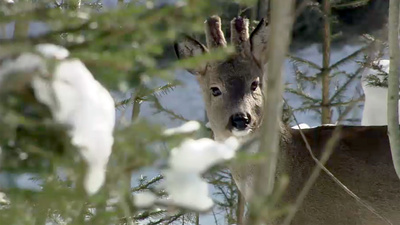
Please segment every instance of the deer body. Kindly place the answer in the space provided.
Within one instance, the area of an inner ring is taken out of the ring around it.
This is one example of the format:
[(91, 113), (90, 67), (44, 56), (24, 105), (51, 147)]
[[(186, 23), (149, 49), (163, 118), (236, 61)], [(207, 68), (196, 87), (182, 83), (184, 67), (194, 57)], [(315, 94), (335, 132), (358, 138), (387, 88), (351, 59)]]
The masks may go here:
[[(364, 201), (371, 205), (377, 212), (395, 224), (400, 224), (400, 181), (394, 170), (387, 134), (387, 127), (361, 127), (345, 126), (342, 130), (340, 139), (333, 153), (326, 164), (327, 169), (345, 185)], [(292, 224), (361, 224), (369, 225), (386, 224), (383, 220), (364, 207), (348, 194), (325, 173), (321, 172), (315, 183), (297, 213)], [(310, 155), (298, 130), (291, 129), (285, 135), (286, 142), (281, 150), (286, 165), (279, 169), (289, 175), (290, 181), (284, 201), (288, 203), (293, 202), (309, 177), (316, 164)], [(319, 127), (317, 128), (303, 130), (314, 153), (318, 159), (332, 134), (335, 127)]]
[[(223, 140), (233, 135), (243, 139), (257, 134), (263, 117), (262, 107), (263, 102), (262, 83), (264, 76), (264, 66), (267, 61), (266, 56), (268, 34), (269, 30), (266, 22), (262, 20), (249, 38), (248, 31), (248, 21), (242, 18), (235, 18), (231, 23), (231, 42), (236, 46), (237, 52), (227, 60), (200, 65), (189, 71), (197, 76), (203, 92), (207, 114), (215, 139)], [(344, 126), (342, 130), (339, 140), (332, 155), (327, 162), (326, 167), (345, 185), (364, 201), (374, 208), (380, 216), (384, 217), (393, 224), (400, 224), (400, 181), (395, 172), (391, 156), (386, 126), (376, 127)], [(292, 222), (293, 225), (328, 225), (332, 224), (367, 225), (374, 225), (387, 223), (358, 202), (346, 192), (325, 173), (321, 172), (297, 213)], [(286, 206), (295, 202), (297, 197), (316, 165), (307, 148), (299, 130), (282, 127), (277, 171), (276, 175), (288, 174), (290, 182), (281, 202), (281, 206)], [(326, 126), (303, 130), (315, 156), (319, 158), (332, 134), (335, 127)], [(240, 190), (245, 196), (246, 200), (250, 200), (254, 165), (241, 165), (231, 168), (234, 179)], [(206, 24), (206, 35), (209, 48), (224, 47), (226, 43), (221, 27), (220, 17), (211, 17)], [(194, 39), (188, 38), (174, 46), (179, 58), (185, 58), (209, 52), (207, 48)], [(268, 225), (282, 224), (282, 217), (268, 223)]]

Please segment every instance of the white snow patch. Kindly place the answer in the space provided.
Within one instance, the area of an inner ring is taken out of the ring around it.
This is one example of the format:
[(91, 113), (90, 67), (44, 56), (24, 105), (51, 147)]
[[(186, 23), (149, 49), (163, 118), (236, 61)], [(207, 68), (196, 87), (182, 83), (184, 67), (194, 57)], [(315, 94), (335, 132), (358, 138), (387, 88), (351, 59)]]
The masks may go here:
[(200, 129), (200, 123), (196, 121), (189, 121), (180, 126), (179, 127), (166, 129), (163, 134), (169, 136), (177, 134), (191, 133), (199, 129)]
[(162, 199), (158, 201), (164, 204), (170, 204), (199, 211), (204, 211), (208, 210), (213, 206), (213, 202), (209, 195), (208, 184), (202, 179), (201, 174), (203, 173), (212, 166), (223, 161), (231, 159), (235, 156), (235, 151), (239, 146), (239, 142), (235, 137), (231, 137), (224, 142), (217, 142), (211, 139), (205, 138), (196, 140), (190, 139), (185, 140), (179, 147), (172, 149), (168, 164), (169, 168), (163, 171), (165, 178), (165, 183), (162, 184), (169, 195), (169, 199)]
[(165, 179), (165, 188), (170, 198), (168, 199), (163, 199), (162, 202), (166, 202), (168, 204), (179, 205), (177, 206), (188, 208), (192, 210), (203, 211), (209, 210), (213, 206), (213, 202), (209, 195), (207, 182), (202, 179), (199, 174), (189, 172), (169, 170), (164, 171)]
[(60, 123), (65, 124), (71, 127), (69, 133), (72, 139), (72, 143), (80, 149), (80, 152), (88, 165), (84, 183), (85, 188), (89, 195), (97, 192), (104, 182), (105, 178), (105, 171), (112, 148), (113, 142), (113, 131), (115, 123), (115, 111), (114, 102), (108, 91), (96, 80), (82, 62), (77, 59), (67, 59), (59, 62), (54, 71), (52, 78), (48, 78), (39, 76), (34, 77), (32, 84), (37, 99), (49, 107), (55, 120)]
[(185, 140), (179, 147), (172, 149), (170, 157), (168, 162), (169, 168), (173, 170), (197, 173), (201, 173), (205, 172), (208, 168), (222, 161), (231, 159), (234, 157), (236, 149), (238, 148), (239, 144), (236, 138), (230, 136), (225, 142), (221, 143), (208, 138), (202, 138), (197, 140), (189, 139)]
[(69, 55), (70, 54), (68, 50), (60, 46), (59, 46), (52, 44), (45, 43), (43, 44), (39, 44), (35, 46), (36, 51), (37, 51), (43, 55), (44, 57), (49, 58), (59, 59), (59, 60), (67, 58)]
[(8, 198), (4, 192), (0, 192), (0, 204), (6, 204), (6, 205), (10, 204), (10, 202)]
[(4, 3), (10, 4), (14, 4), (15, 3), (14, 0), (3, 0)]
[(301, 123), (299, 124), (291, 127), (294, 129), (307, 129), (311, 128), (308, 124), (304, 123)]
[(337, 126), (337, 123), (333, 124), (323, 124), (320, 126)]
[(145, 191), (138, 193), (134, 194), (134, 203), (136, 207), (142, 208), (146, 208), (150, 207), (154, 204), (157, 199), (156, 195), (149, 191)]
[[(377, 87), (369, 85), (366, 79), (369, 75), (374, 75), (378, 77), (382, 82), (384, 78), (381, 74), (380, 76), (380, 71), (370, 68), (366, 68), (362, 76), (362, 87), (364, 91), (365, 97), (364, 107), (362, 116), (361, 125), (366, 126), (383, 125), (387, 125), (387, 101), (388, 89), (385, 87)], [(384, 72), (389, 73), (390, 60), (378, 60), (376, 63)]]

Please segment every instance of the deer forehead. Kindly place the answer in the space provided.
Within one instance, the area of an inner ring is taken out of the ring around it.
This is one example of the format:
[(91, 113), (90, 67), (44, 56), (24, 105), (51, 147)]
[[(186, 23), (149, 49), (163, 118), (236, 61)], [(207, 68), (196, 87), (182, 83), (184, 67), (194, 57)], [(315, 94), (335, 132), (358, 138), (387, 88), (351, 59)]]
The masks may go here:
[(234, 58), (224, 62), (216, 64), (209, 70), (206, 75), (208, 79), (210, 85), (221, 85), (227, 88), (232, 86), (245, 85), (252, 82), (258, 78), (262, 77), (263, 73), (256, 63), (255, 63), (250, 59), (240, 59)]

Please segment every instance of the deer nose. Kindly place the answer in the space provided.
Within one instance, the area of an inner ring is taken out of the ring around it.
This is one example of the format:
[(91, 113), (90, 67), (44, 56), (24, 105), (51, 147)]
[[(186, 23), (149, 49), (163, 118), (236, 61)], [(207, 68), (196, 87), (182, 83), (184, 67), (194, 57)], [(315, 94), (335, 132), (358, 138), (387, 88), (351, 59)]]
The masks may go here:
[(231, 116), (231, 122), (232, 126), (238, 130), (243, 130), (247, 127), (251, 120), (250, 115), (247, 115), (243, 113), (238, 113)]

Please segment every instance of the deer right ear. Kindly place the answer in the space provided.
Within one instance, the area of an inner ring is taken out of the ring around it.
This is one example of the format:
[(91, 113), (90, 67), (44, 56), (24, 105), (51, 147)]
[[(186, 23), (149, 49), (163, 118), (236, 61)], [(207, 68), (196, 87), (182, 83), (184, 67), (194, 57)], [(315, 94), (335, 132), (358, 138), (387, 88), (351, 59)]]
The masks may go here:
[[(196, 40), (192, 38), (187, 36), (185, 39), (179, 42), (174, 44), (175, 53), (179, 59), (184, 59), (200, 55), (205, 53), (209, 50), (202, 44)], [(193, 69), (187, 69), (189, 72), (195, 75), (200, 75), (204, 74), (207, 64), (202, 64), (204, 65), (200, 65)]]
[(264, 65), (267, 63), (267, 48), (270, 30), (269, 31), (268, 23), (266, 19), (261, 19), (261, 20), (258, 25), (252, 33), (250, 37), (251, 49), (251, 51), (254, 57), (262, 67)]

